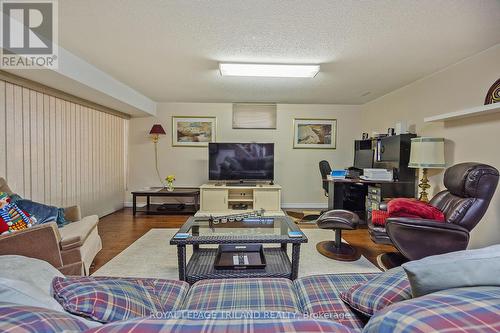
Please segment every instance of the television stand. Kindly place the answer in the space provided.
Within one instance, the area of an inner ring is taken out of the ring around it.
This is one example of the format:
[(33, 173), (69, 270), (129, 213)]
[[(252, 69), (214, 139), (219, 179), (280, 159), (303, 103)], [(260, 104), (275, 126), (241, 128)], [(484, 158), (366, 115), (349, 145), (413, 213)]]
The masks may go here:
[(202, 214), (214, 215), (221, 214), (241, 213), (244, 211), (258, 210), (263, 209), (272, 216), (282, 214), (281, 207), (281, 187), (275, 184), (271, 185), (267, 184), (253, 184), (242, 182), (230, 182), (223, 186), (215, 184), (205, 184), (200, 187), (200, 197), (201, 205), (199, 213)]

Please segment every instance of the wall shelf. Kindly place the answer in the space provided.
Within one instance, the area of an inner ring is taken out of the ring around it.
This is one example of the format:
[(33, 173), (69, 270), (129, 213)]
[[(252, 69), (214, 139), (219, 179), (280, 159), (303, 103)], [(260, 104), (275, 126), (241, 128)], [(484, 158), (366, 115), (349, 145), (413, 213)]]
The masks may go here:
[(424, 122), (436, 122), (452, 120), (470, 117), (491, 114), (496, 113), (500, 113), (500, 103), (496, 103), (492, 104), (489, 104), (457, 111), (424, 118)]

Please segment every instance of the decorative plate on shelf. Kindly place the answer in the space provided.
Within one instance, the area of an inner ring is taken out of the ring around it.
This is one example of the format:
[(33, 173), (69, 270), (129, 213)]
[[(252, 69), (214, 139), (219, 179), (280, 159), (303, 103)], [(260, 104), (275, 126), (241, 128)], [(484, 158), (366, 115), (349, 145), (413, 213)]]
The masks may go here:
[(489, 104), (498, 103), (500, 102), (500, 79), (498, 79), (490, 88), (486, 96), (485, 101), (485, 105)]

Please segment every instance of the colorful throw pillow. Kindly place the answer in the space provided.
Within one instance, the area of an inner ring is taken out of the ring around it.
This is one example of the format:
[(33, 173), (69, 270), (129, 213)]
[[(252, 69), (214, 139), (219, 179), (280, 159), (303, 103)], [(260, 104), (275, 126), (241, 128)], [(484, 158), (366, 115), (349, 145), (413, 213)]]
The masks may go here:
[(387, 205), (387, 210), (389, 214), (389, 217), (403, 217), (416, 218), (429, 219), (438, 221), (443, 222), (445, 221), (445, 215), (440, 210), (433, 206), (429, 204), (415, 199), (405, 198), (398, 198), (390, 201)]
[(83, 321), (76, 318), (66, 313), (43, 308), (0, 302), (0, 332), (19, 332), (34, 333), (38, 332), (49, 333), (56, 333), (65, 332), (70, 333), (82, 332), (93, 327), (88, 325)]
[(67, 312), (87, 317), (103, 323), (149, 316), (155, 313), (176, 310), (181, 305), (188, 290), (188, 284), (182, 281), (155, 279), (126, 278), (90, 277), (78, 277), (64, 278), (56, 277), (53, 281), (54, 296)]
[(15, 193), (11, 193), (13, 194), (9, 194), (10, 199), (12, 203), (16, 203), (18, 201), (24, 199), (21, 196)]
[(32, 217), (25, 211), (18, 207), (16, 203), (12, 203), (9, 195), (5, 192), (0, 192), (0, 233), (11, 233), (17, 231), (26, 229), (30, 227), (36, 223), (36, 219)]
[(376, 312), (394, 303), (410, 299), (412, 299), (411, 288), (405, 272), (401, 267), (398, 267), (387, 271), (367, 282), (358, 284), (341, 293), (340, 298), (354, 309), (367, 316), (371, 316)]
[(2, 219), (0, 217), (0, 234), (7, 233), (9, 231), (9, 227), (7, 223)]

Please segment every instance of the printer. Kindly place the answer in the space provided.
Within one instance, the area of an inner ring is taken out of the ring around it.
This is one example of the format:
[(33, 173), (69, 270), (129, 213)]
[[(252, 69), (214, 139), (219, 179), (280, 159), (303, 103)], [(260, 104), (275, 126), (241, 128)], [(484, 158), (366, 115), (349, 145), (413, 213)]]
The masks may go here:
[(393, 181), (394, 175), (393, 176), (393, 171), (392, 169), (370, 168), (367, 168), (363, 169), (363, 175), (359, 177), (364, 180), (381, 181)]

